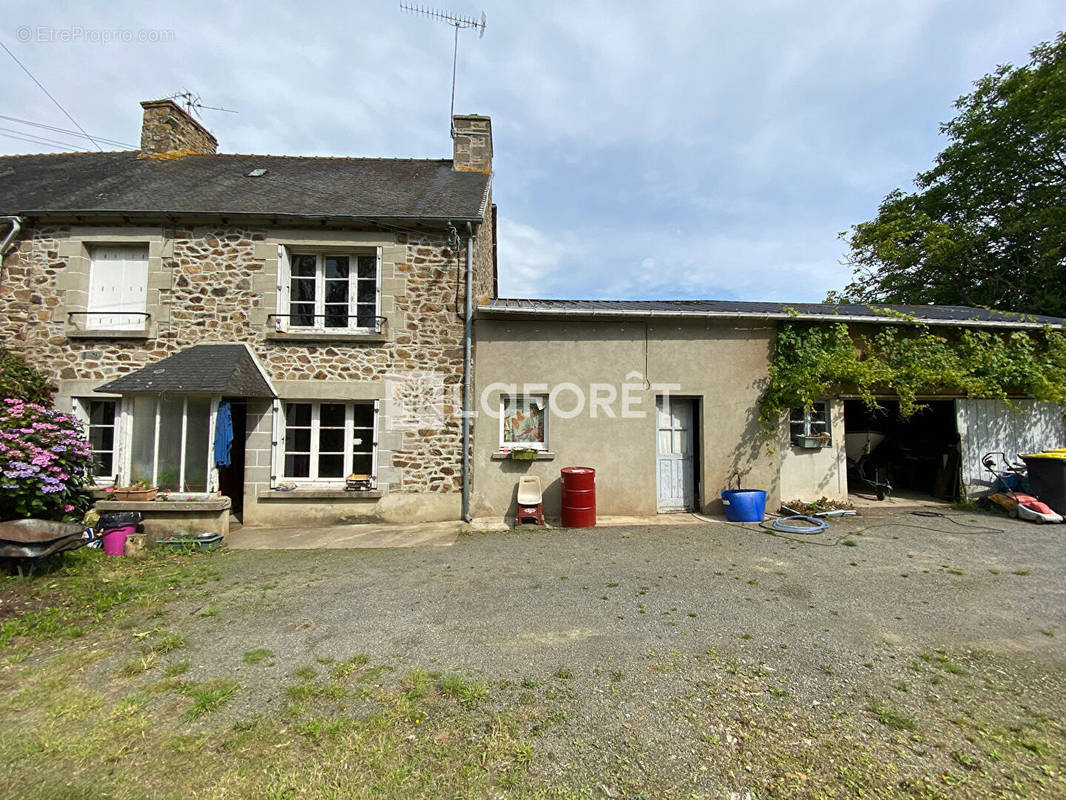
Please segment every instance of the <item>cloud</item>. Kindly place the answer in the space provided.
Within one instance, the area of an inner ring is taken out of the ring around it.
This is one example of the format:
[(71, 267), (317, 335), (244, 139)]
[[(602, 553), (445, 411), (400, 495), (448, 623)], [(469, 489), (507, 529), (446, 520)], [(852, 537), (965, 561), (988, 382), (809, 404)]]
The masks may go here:
[[(455, 109), (493, 116), (495, 163), (494, 198), (499, 207), (500, 283), (506, 293), (536, 296), (688, 296), (816, 300), (848, 279), (838, 232), (871, 216), (888, 190), (907, 186), (944, 145), (937, 124), (951, 117), (953, 101), (999, 62), (1023, 63), (1035, 43), (1052, 38), (1062, 25), (1061, 1), (896, 0), (733, 3), (686, 0), (652, 6), (636, 0), (549, 0), (533, 5), (489, 1), (485, 38), (461, 30)], [(432, 19), (400, 13), (395, 3), (328, 3), (269, 8), (243, 0), (224, 4), (195, 0), (180, 8), (120, 0), (96, 6), (16, 0), (7, 4), (8, 44), (88, 131), (135, 144), (139, 140), (140, 101), (190, 89), (211, 105), (236, 109), (238, 114), (204, 110), (203, 118), (227, 152), (447, 158), (453, 29)], [(16, 42), (9, 34), (22, 26), (62, 31), (73, 29), (171, 30), (169, 43)], [(4, 113), (62, 127), (71, 124), (12, 63), (8, 65)], [(0, 137), (6, 153), (47, 150)]]
[(500, 295), (506, 297), (553, 297), (554, 274), (565, 261), (572, 262), (578, 260), (581, 248), (575, 244), (575, 237), (555, 238), (537, 228), (513, 220), (501, 219), (499, 223), (498, 240), (500, 266), (506, 265), (506, 269), (500, 271)]

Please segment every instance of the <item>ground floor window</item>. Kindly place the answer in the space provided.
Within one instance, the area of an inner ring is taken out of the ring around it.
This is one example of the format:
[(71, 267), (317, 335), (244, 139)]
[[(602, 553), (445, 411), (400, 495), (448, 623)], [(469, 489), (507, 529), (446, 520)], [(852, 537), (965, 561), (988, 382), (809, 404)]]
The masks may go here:
[(98, 485), (109, 485), (115, 482), (119, 464), (118, 455), (118, 444), (120, 440), (118, 433), (119, 426), (118, 401), (112, 399), (74, 398), (74, 412), (86, 427), (86, 433), (92, 449), (93, 458), (92, 471), (93, 482)]
[(351, 475), (366, 476), (372, 479), (374, 475), (374, 462), (376, 415), (374, 402), (295, 402), (284, 402), (284, 434), (282, 475), (286, 479), (339, 482)]
[(131, 408), (130, 469), (130, 484), (142, 481), (161, 489), (189, 492), (207, 492), (211, 468), (210, 459), (211, 420), (212, 402), (210, 398), (197, 397), (134, 395), (127, 404)]
[(547, 450), (547, 397), (539, 395), (505, 396), (501, 398), (501, 432), (500, 437), (501, 449), (509, 449), (517, 447)]
[(828, 444), (830, 436), (830, 425), (827, 401), (815, 401), (807, 408), (799, 407), (790, 409), (790, 438), (793, 443), (797, 443), (802, 437), (810, 437), (822, 439)]

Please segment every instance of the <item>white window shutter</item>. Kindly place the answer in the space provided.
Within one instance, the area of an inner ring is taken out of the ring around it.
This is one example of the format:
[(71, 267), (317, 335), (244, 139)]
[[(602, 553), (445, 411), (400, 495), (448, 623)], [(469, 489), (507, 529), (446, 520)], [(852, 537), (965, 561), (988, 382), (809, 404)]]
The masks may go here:
[[(102, 246), (93, 248), (90, 275), (90, 286), (87, 311), (91, 312), (87, 318), (85, 327), (89, 329), (138, 330), (144, 326), (144, 317), (140, 316), (146, 309), (146, 299), (148, 264), (146, 248), (140, 247)], [(115, 312), (112, 317), (101, 312)], [(128, 316), (133, 312), (138, 316)]]
[(270, 489), (278, 488), (278, 477), (281, 473), (284, 445), (282, 438), (282, 426), (281, 403), (280, 399), (276, 398), (272, 401), (271, 462)]
[[(278, 245), (277, 290), (277, 306), (276, 313), (280, 315), (287, 315), (291, 312), (290, 305), (290, 263), (288, 249), (283, 245)], [(276, 316), (275, 321), (275, 329), (281, 331), (288, 329), (290, 321), (288, 316)]]
[[(382, 247), (376, 248), (376, 260), (377, 258), (376, 270), (375, 314), (378, 317), (382, 316), (381, 305), (382, 260)], [(373, 323), (376, 332), (381, 320), (375, 319)]]
[(86, 317), (86, 329), (109, 329), (115, 327), (119, 321), (118, 317), (104, 316), (102, 312), (120, 311), (121, 302), (124, 265), (119, 248), (100, 247), (93, 249), (90, 278), (90, 287), (87, 310), (91, 313)]
[(120, 310), (124, 312), (134, 312), (139, 316), (125, 316), (121, 318), (123, 329), (136, 330), (144, 326), (145, 318), (138, 315), (146, 311), (147, 303), (148, 260), (146, 251), (127, 249), (123, 261), (123, 280), (120, 301)]
[(380, 400), (375, 399), (373, 402), (373, 428), (372, 435), (373, 439), (372, 450), (372, 464), (371, 485), (376, 489), (378, 485), (378, 460), (379, 438), (379, 414)]

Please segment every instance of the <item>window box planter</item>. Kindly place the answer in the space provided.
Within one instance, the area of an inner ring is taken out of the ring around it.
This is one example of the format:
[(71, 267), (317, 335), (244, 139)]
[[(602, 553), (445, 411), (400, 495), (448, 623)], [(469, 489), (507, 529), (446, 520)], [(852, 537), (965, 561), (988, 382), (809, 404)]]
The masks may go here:
[(533, 461), (537, 460), (540, 451), (532, 449), (517, 449), (510, 452), (510, 459), (517, 461)]
[(820, 449), (830, 445), (830, 438), (825, 435), (801, 435), (794, 438), (794, 446), (804, 449)]
[(108, 499), (119, 501), (128, 501), (145, 502), (154, 500), (158, 494), (158, 488), (118, 487), (112, 492), (108, 493)]
[(198, 535), (173, 535), (155, 539), (156, 546), (182, 551), (212, 551), (218, 549), (223, 538), (220, 534), (205, 533)]

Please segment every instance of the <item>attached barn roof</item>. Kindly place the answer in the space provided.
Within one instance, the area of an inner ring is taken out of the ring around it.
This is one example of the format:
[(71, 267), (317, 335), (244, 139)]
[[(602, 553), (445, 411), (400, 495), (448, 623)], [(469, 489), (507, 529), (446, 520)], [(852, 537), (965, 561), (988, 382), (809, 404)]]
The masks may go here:
[(829, 304), (695, 300), (582, 300), (510, 299), (500, 298), (478, 307), (478, 316), (543, 316), (603, 318), (658, 317), (755, 318), (782, 320), (808, 320), (899, 324), (909, 317), (927, 324), (972, 327), (1030, 328), (1047, 326), (1060, 327), (1064, 322), (1063, 318), (1021, 314), (971, 307), (924, 305), (908, 306), (872, 304)]

